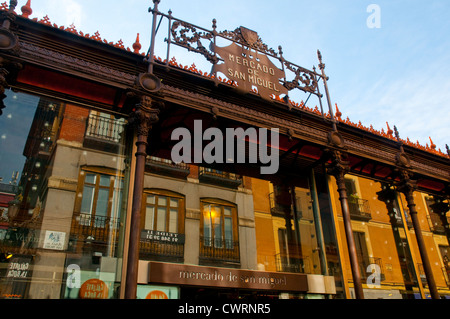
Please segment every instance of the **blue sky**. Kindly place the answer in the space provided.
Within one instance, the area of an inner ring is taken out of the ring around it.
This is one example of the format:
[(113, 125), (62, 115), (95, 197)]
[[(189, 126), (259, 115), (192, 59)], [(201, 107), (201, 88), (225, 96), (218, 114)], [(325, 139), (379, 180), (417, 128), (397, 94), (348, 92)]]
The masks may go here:
[[(450, 18), (450, 2), (446, 0), (328, 0), (308, 1), (230, 0), (217, 2), (208, 0), (161, 0), (159, 10), (166, 13), (171, 9), (175, 17), (211, 30), (212, 18), (216, 18), (218, 31), (232, 30), (242, 25), (256, 31), (267, 45), (275, 49), (281, 44), (286, 59), (309, 69), (318, 64), (316, 50), (321, 50), (329, 78), (329, 87), (332, 103), (337, 103), (344, 118), (349, 117), (352, 122), (361, 121), (364, 126), (372, 125), (377, 130), (386, 129), (386, 121), (392, 129), (395, 124), (402, 138), (425, 145), (430, 143), (429, 137), (445, 154), (445, 144), (450, 144), (448, 128), (450, 105)], [(142, 51), (146, 51), (150, 44), (151, 14), (146, 10), (154, 4), (149, 0), (131, 0), (127, 1), (105, 0), (32, 0), (33, 17), (41, 18), (47, 15), (54, 24), (68, 26), (73, 23), (79, 31), (92, 34), (99, 30), (101, 37), (114, 42), (121, 40), (131, 48), (138, 32), (143, 46)], [(193, 61), (202, 71), (209, 71), (209, 63), (198, 62), (198, 55), (173, 50), (178, 62), (189, 66)], [(369, 28), (366, 21), (373, 12), (366, 12), (369, 4), (375, 4), (380, 8), (381, 28)], [(156, 46), (156, 55), (165, 58), (165, 45), (164, 40), (167, 26), (163, 24), (159, 33), (160, 38)], [(317, 100), (311, 100), (310, 106), (318, 105)], [(19, 0), (19, 8), (27, 1)]]

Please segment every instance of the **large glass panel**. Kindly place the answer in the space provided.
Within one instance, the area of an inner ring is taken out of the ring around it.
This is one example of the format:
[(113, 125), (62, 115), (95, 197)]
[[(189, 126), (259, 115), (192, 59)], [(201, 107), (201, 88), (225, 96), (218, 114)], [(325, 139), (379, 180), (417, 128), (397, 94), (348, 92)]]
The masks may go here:
[[(0, 118), (0, 206), (2, 210), (0, 217), (0, 245), (2, 257), (0, 261), (0, 298), (24, 299), (95, 298), (118, 298), (121, 273), (125, 219), (126, 215), (130, 161), (130, 143), (123, 143), (127, 137), (124, 130), (125, 119), (109, 114), (100, 120), (107, 131), (99, 130), (99, 119), (96, 123), (89, 119), (92, 113), (88, 107), (69, 104), (37, 96), (8, 91), (4, 102), (6, 106)], [(89, 131), (89, 124), (98, 128)]]
[(211, 246), (212, 231), (211, 218), (211, 205), (204, 205), (203, 214), (203, 227), (204, 245), (207, 246)]
[(169, 229), (168, 231), (172, 233), (177, 233), (178, 227), (178, 209), (171, 208), (170, 210), (169, 225)]
[(158, 207), (157, 210), (157, 223), (156, 230), (159, 231), (166, 231), (166, 218), (167, 208), (165, 207)]
[[(340, 286), (341, 274), (333, 216), (329, 205), (330, 199), (324, 174), (317, 177), (311, 171), (309, 176), (290, 180), (290, 184), (281, 182), (276, 184), (265, 180), (253, 179), (252, 184), (254, 191), (255, 225), (258, 269), (273, 272), (283, 272), (335, 276), (336, 292), (335, 297), (343, 297), (343, 291)], [(225, 236), (228, 229), (227, 219), (225, 217)]]
[(218, 248), (222, 248), (223, 247), (222, 228), (222, 218), (221, 207), (215, 206), (213, 206), (211, 210), (211, 217), (213, 225), (214, 239), (214, 247)]
[(153, 230), (154, 226), (154, 207), (150, 206), (147, 206), (146, 208), (145, 225), (145, 229), (152, 230)]

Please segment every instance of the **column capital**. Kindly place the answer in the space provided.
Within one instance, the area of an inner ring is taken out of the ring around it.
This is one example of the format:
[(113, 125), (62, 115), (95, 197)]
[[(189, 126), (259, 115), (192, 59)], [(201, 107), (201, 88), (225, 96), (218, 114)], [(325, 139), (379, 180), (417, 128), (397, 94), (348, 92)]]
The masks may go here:
[(327, 163), (326, 166), (327, 173), (333, 176), (337, 179), (338, 183), (344, 182), (343, 180), (344, 176), (350, 171), (349, 162), (347, 159), (348, 155), (344, 152), (340, 150), (333, 149), (329, 149), (325, 151), (328, 153), (332, 163)]
[(148, 136), (149, 132), (154, 124), (159, 121), (159, 102), (153, 100), (150, 96), (143, 95), (139, 98), (139, 102), (136, 104), (135, 109), (130, 115), (129, 119), (129, 123), (136, 127), (138, 136)]
[(400, 180), (399, 182), (395, 183), (395, 187), (396, 186), (398, 191), (402, 192), (406, 196), (412, 196), (413, 192), (418, 189), (417, 188), (417, 183), (418, 182), (413, 179), (412, 180), (413, 175), (409, 170), (405, 169), (397, 169)]

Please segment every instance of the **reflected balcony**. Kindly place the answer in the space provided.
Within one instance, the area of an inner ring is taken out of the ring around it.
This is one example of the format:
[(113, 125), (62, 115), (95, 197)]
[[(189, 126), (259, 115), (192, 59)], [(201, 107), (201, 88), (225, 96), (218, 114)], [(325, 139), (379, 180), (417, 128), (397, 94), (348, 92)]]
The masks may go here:
[(301, 273), (311, 273), (311, 269), (309, 257), (307, 256), (297, 257), (299, 256), (289, 256), (286, 254), (282, 254), (280, 253), (275, 255), (276, 271), (278, 272)]
[(428, 216), (428, 220), (431, 231), (436, 234), (446, 234), (446, 229), (444, 225), (440, 216), (436, 213), (430, 212)]
[(372, 219), (369, 202), (367, 200), (356, 197), (349, 196), (348, 201), (349, 209), (351, 218), (357, 220), (368, 221)]
[(200, 236), (200, 247), (199, 258), (201, 263), (206, 264), (228, 263), (239, 264), (240, 262), (239, 242), (238, 241), (219, 239), (221, 238), (213, 238), (202, 236)]
[(199, 181), (202, 183), (212, 184), (229, 188), (236, 188), (242, 184), (242, 179), (240, 175), (223, 171), (203, 167), (199, 167)]
[(124, 133), (126, 122), (124, 119), (116, 119), (111, 116), (99, 115), (91, 113), (87, 119), (85, 136), (83, 146), (89, 148), (96, 149), (108, 152), (115, 153), (121, 152), (124, 145)]
[(190, 172), (190, 168), (188, 164), (182, 163), (176, 163), (169, 159), (165, 159), (157, 157), (151, 156), (147, 156), (146, 163), (146, 171), (150, 173), (158, 174), (177, 178), (186, 179)]
[(153, 241), (144, 241), (140, 240), (139, 253), (140, 259), (144, 260), (161, 261), (180, 263), (184, 262), (184, 243), (173, 243)]
[[(274, 194), (273, 192), (269, 194), (269, 202), (272, 215), (278, 215), (284, 217), (285, 215), (286, 206), (279, 203), (276, 199), (275, 192)], [(302, 210), (300, 209), (301, 205), (301, 199), (300, 197), (296, 197), (296, 201), (297, 215), (298, 219), (303, 218)], [(291, 204), (288, 209), (291, 213), (293, 216), (293, 208)]]
[(90, 250), (99, 251), (106, 255), (108, 251), (113, 247), (117, 247), (119, 235), (119, 230), (120, 224), (119, 219), (101, 216), (92, 216), (89, 214), (80, 214), (73, 217), (71, 228), (69, 246), (69, 250), (72, 251), (77, 252), (81, 250)]

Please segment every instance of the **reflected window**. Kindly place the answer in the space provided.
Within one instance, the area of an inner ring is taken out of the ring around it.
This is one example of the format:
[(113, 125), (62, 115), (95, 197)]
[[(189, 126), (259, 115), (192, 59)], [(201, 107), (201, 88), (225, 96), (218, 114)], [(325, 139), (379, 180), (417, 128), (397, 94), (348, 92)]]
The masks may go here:
[(80, 180), (82, 191), (78, 192), (78, 196), (81, 200), (79, 212), (79, 225), (105, 228), (109, 222), (111, 227), (115, 227), (115, 222), (120, 215), (120, 207), (123, 184), (123, 178), (119, 176), (88, 170), (82, 170), (80, 173)]
[(202, 201), (202, 223), (203, 245), (208, 247), (232, 249), (236, 244), (237, 234), (236, 207), (230, 205), (212, 201)]
[(174, 233), (182, 233), (182, 227), (184, 224), (183, 220), (184, 204), (184, 197), (175, 193), (161, 190), (150, 190), (145, 192), (145, 199), (144, 224), (144, 229), (158, 231)]

